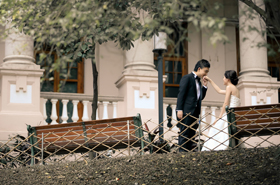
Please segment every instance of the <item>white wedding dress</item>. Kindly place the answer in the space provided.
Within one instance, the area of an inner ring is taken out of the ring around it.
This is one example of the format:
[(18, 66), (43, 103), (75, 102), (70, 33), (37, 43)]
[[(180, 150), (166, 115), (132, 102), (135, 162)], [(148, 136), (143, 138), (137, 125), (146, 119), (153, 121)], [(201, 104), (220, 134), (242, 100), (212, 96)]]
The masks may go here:
[[(204, 144), (203, 145), (202, 151), (220, 150), (224, 150), (228, 149), (229, 143), (228, 127), (227, 118), (227, 114), (225, 113), (222, 118), (216, 122), (216, 124), (209, 129), (208, 136)], [(231, 95), (230, 100), (230, 108), (240, 106), (240, 99), (237, 97), (233, 95)]]

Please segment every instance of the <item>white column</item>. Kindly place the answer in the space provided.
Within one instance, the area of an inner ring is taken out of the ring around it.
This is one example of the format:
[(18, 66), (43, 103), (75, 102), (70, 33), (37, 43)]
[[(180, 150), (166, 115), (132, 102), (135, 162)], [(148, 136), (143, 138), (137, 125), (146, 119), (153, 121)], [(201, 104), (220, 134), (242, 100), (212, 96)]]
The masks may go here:
[(44, 122), (47, 126), (49, 124), (46, 122), (47, 116), (46, 109), (46, 105), (47, 99), (43, 99), (43, 112)]
[(164, 103), (163, 104), (163, 128), (165, 133), (167, 129), (168, 131), (169, 128), (167, 126), (168, 122), (167, 117), (167, 109), (166, 111), (168, 104)]
[(57, 114), (56, 104), (58, 100), (59, 99), (51, 99), (52, 105), (52, 109), (51, 120), (52, 120), (51, 124), (58, 124), (56, 121), (58, 117)]
[(10, 29), (11, 22), (7, 22), (6, 27), (6, 31), (2, 29), (1, 33), (9, 30), (8, 36), (1, 40), (1, 57), (3, 60), (0, 65), (0, 108), (0, 140), (5, 141), (12, 135), (27, 135), (26, 124), (33, 126), (36, 126), (45, 122), (41, 109), (42, 108), (40, 94), (40, 78), (42, 75), (44, 70), (39, 68), (41, 66), (34, 63), (34, 40), (29, 36), (21, 32), (15, 32), (16, 28)]
[[(177, 115), (176, 108), (176, 104), (172, 104), (174, 105), (171, 105), (172, 111), (172, 123), (173, 125), (178, 123), (177, 122), (177, 120), (176, 122), (177, 118), (176, 113)], [(178, 131), (179, 129), (177, 126), (177, 125), (173, 127), (172, 130)]]
[(67, 107), (67, 103), (70, 101), (66, 99), (62, 99), (63, 106), (61, 119), (62, 119), (63, 122), (61, 123), (67, 123), (68, 117), (67, 113), (68, 113)]
[[(125, 64), (124, 69), (120, 78), (115, 82), (116, 86), (119, 90), (119, 96), (125, 97), (123, 102), (119, 106), (123, 108), (121, 108), (122, 112), (119, 112), (119, 115), (126, 116), (136, 115), (137, 113), (141, 113), (142, 120), (150, 120), (150, 119), (154, 122), (158, 122), (158, 73), (154, 65), (153, 42), (153, 38), (147, 41), (143, 41), (139, 39), (132, 43), (135, 45), (129, 50), (125, 52)], [(141, 16), (138, 17), (142, 20), (147, 20), (149, 15), (144, 12), (140, 12)]]
[(99, 112), (98, 109), (99, 111), (99, 107), (98, 107), (100, 103), (98, 100), (97, 104), (96, 115), (96, 120), (99, 120), (99, 114), (98, 116)]
[[(240, 72), (241, 76), (264, 76), (268, 77), (269, 73), (267, 69), (267, 47), (257, 47), (257, 43), (266, 44), (266, 25), (261, 17), (253, 10), (245, 4), (239, 0), (239, 23), (240, 31), (239, 29), (240, 37), (240, 61), (241, 70)], [(254, 0), (254, 3), (261, 8), (265, 10), (265, 6), (263, 0)], [(250, 26), (251, 28), (255, 28), (259, 31), (250, 30)], [(251, 19), (247, 16), (250, 15), (255, 18)], [(251, 9), (251, 13), (247, 12)]]
[(117, 118), (117, 102), (112, 102), (113, 108), (113, 118)]
[(108, 119), (108, 106), (109, 102), (108, 101), (104, 101), (102, 102), (103, 104), (103, 115), (102, 119)]
[(211, 120), (211, 124), (217, 119), (216, 112), (217, 107), (215, 106), (211, 106), (211, 115), (212, 113)]
[[(253, 10), (245, 4), (239, 0), (239, 21), (240, 49), (240, 65), (241, 69), (240, 74), (238, 88), (240, 90), (241, 104), (242, 106), (246, 106), (254, 104), (266, 104), (268, 98), (271, 100), (270, 103), (278, 103), (278, 89), (280, 85), (276, 78), (272, 78), (269, 74), (267, 60), (267, 47), (257, 47), (258, 44), (265, 45), (266, 43), (266, 25), (262, 18), (260, 17), (258, 13)], [(265, 10), (265, 5), (263, 0), (254, 0), (253, 2), (259, 7)], [(249, 19), (248, 15), (252, 16)], [(257, 28), (257, 31), (253, 30)]]
[[(143, 41), (139, 39), (133, 42), (134, 46), (130, 50), (126, 51), (125, 55), (126, 59), (126, 64), (124, 67), (124, 73), (138, 71), (152, 71), (156, 72), (154, 64), (154, 56), (153, 52), (154, 46), (153, 39), (151, 39), (147, 41)], [(137, 11), (133, 12), (139, 15), (139, 21), (142, 25), (146, 20), (150, 19), (150, 16), (147, 12), (143, 11), (135, 12)]]
[(77, 106), (79, 102), (79, 100), (72, 100), (73, 106), (73, 113), (72, 118), (73, 122), (77, 122), (79, 118), (78, 114), (78, 110)]
[[(164, 103), (163, 104), (163, 108), (164, 114), (163, 121), (166, 121), (168, 119), (167, 114), (167, 110), (168, 104)], [(167, 122), (168, 124), (168, 121)]]
[(84, 121), (88, 121), (89, 120), (88, 111), (88, 105), (89, 101), (82, 101), (83, 105), (83, 115), (82, 120)]
[(126, 52), (126, 63), (124, 73), (131, 72), (131, 70), (150, 71), (155, 71), (155, 67), (153, 61), (154, 61), (153, 58), (154, 55), (152, 51), (153, 51), (153, 44), (152, 39), (148, 41), (143, 41), (140, 39), (139, 39), (134, 42), (134, 47), (127, 51)]

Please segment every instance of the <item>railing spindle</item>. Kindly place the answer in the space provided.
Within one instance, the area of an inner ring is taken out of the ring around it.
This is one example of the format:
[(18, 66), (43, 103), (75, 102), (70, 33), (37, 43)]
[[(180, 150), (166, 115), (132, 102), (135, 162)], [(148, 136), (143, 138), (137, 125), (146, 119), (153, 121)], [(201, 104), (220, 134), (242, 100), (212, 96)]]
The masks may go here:
[(58, 100), (59, 99), (51, 99), (52, 105), (52, 109), (51, 120), (52, 120), (51, 124), (58, 124), (56, 121), (58, 117), (57, 114), (56, 104)]
[(117, 102), (112, 102), (113, 108), (113, 118), (117, 118)]
[(79, 100), (72, 100), (73, 106), (73, 113), (72, 118), (73, 122), (77, 122), (79, 118), (78, 113), (77, 106), (79, 102)]
[(108, 106), (109, 102), (108, 101), (104, 101), (102, 102), (103, 104), (103, 115), (102, 119), (108, 119)]
[(84, 121), (88, 121), (89, 120), (88, 111), (88, 105), (89, 101), (82, 101), (83, 105), (83, 115), (82, 120)]
[(43, 98), (43, 113), (44, 121), (45, 125), (48, 125), (47, 121), (46, 123), (47, 118), (46, 105), (47, 99)]
[(68, 118), (67, 111), (68, 113), (67, 108), (67, 103), (70, 101), (66, 99), (64, 99), (62, 100), (63, 106), (62, 113), (61, 120), (62, 118), (62, 123), (67, 123)]

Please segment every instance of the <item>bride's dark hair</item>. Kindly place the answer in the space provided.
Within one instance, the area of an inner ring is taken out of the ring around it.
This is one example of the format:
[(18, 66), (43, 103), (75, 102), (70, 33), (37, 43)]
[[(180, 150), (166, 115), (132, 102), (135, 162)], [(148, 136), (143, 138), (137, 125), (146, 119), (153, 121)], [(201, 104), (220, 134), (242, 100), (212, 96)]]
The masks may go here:
[(227, 70), (224, 75), (225, 77), (226, 78), (230, 80), (233, 85), (237, 85), (239, 80), (237, 74), (235, 70)]

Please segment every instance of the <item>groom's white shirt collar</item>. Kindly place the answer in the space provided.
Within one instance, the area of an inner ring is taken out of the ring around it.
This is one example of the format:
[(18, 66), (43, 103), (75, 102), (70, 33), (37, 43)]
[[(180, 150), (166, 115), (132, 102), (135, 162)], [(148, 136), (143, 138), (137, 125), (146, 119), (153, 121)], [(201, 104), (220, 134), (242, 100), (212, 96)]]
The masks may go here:
[(194, 73), (194, 72), (193, 70), (192, 73), (193, 73), (195, 78), (198, 76)]

